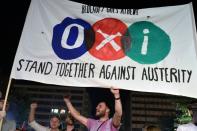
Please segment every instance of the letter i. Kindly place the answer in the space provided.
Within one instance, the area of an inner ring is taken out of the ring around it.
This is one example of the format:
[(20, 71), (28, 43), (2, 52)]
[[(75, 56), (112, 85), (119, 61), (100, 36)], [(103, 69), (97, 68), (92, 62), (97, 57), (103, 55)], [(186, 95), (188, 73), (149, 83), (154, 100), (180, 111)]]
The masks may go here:
[[(144, 38), (144, 40), (142, 46), (141, 53), (142, 55), (146, 55), (147, 53), (148, 40), (148, 36), (145, 35)], [(149, 30), (148, 29), (144, 29), (143, 32), (145, 34), (148, 34), (149, 32)]]

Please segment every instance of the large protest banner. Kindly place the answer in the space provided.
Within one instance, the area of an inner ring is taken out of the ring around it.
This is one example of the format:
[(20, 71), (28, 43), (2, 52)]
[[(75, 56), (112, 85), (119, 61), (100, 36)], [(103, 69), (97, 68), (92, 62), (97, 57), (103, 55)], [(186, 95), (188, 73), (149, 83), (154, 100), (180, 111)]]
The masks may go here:
[(121, 9), (92, 6), (64, 0), (32, 0), (27, 16), (15, 58), (11, 74), (11, 78), (35, 81), (44, 83), (69, 86), (88, 87), (98, 87), (115, 86), (124, 89), (138, 91), (155, 92), (179, 95), (197, 98), (196, 91), (197, 93), (197, 65), (196, 30), (192, 6), (191, 3), (184, 5), (173, 6), (142, 9)]

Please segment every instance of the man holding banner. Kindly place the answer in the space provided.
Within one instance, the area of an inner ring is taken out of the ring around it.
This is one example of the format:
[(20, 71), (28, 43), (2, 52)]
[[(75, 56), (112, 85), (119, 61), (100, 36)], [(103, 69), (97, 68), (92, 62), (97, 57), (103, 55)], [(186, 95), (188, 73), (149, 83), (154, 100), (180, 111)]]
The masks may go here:
[[(6, 112), (4, 111), (0, 111), (0, 120), (4, 118), (6, 114)], [(0, 90), (0, 99), (2, 95), (1, 91)]]
[(79, 113), (73, 106), (68, 96), (64, 97), (64, 100), (72, 116), (82, 124), (86, 126), (87, 127), (89, 131), (118, 131), (120, 127), (122, 114), (122, 106), (120, 96), (119, 89), (110, 88), (111, 92), (114, 96), (115, 100), (115, 112), (112, 118), (109, 118), (110, 110), (109, 105), (105, 102), (104, 101), (99, 103), (96, 108), (96, 117), (98, 117), (98, 120), (93, 119), (85, 117), (80, 114)]
[[(5, 111), (0, 111), (0, 119), (4, 120), (3, 121), (1, 131), (15, 131), (16, 127), (16, 123), (15, 120), (11, 120), (6, 118), (6, 111), (8, 111), (9, 105), (9, 104), (7, 101)], [(1, 99), (0, 102), (0, 110), (4, 109), (3, 108), (3, 105), (5, 101), (3, 100), (5, 99)]]

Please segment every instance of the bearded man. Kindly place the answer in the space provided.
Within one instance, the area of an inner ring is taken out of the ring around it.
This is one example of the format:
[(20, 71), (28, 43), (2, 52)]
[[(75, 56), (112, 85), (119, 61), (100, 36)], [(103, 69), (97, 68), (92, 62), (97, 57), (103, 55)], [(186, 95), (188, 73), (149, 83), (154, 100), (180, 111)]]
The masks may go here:
[(122, 106), (120, 96), (119, 89), (111, 88), (110, 90), (113, 95), (114, 95), (115, 107), (115, 112), (112, 118), (109, 117), (110, 113), (110, 109), (106, 102), (104, 101), (99, 103), (96, 108), (96, 114), (95, 114), (98, 119), (94, 119), (88, 118), (84, 116), (81, 115), (73, 106), (68, 96), (66, 97), (64, 97), (65, 104), (67, 105), (68, 109), (73, 117), (77, 120), (82, 124), (87, 127), (89, 131), (118, 131), (120, 127), (121, 123), (122, 111)]

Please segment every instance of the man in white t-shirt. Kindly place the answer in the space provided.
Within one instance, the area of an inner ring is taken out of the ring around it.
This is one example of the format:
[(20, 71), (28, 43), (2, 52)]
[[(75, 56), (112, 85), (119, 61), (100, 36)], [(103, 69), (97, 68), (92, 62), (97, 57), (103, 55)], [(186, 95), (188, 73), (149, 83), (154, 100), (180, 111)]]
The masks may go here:
[(50, 119), (50, 127), (46, 127), (41, 125), (35, 121), (35, 114), (37, 106), (37, 103), (32, 103), (30, 107), (29, 120), (29, 125), (36, 131), (60, 131), (59, 129), (60, 123), (60, 119), (57, 115), (53, 115)]

